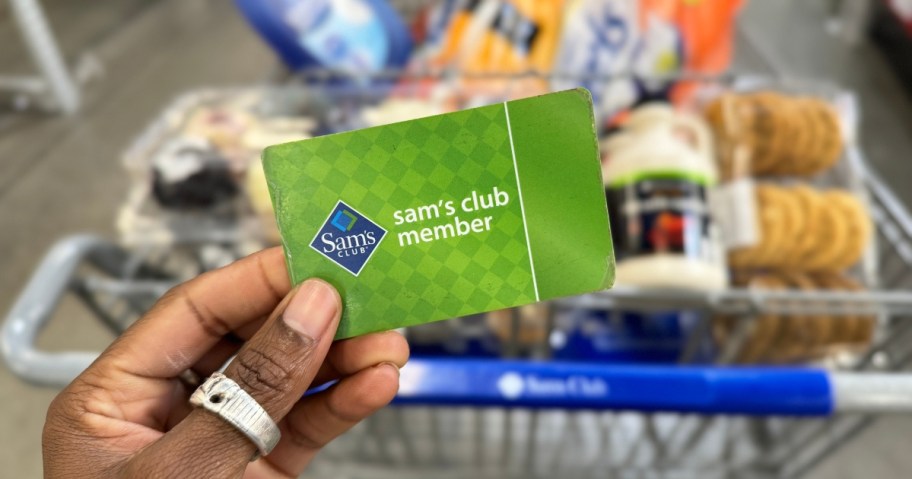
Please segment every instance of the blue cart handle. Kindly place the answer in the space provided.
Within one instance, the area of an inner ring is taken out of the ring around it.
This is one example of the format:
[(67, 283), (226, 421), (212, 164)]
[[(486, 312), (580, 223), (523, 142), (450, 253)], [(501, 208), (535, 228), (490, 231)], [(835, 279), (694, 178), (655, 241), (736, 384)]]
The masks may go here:
[(880, 411), (912, 411), (912, 380), (904, 375), (831, 374), (824, 370), (808, 368), (741, 368), (658, 366), (626, 366), (577, 363), (439, 359), (413, 359), (402, 371), (398, 404), (412, 404), (480, 407), (485, 406), (608, 410), (659, 411), (716, 414), (827, 416), (835, 410)]

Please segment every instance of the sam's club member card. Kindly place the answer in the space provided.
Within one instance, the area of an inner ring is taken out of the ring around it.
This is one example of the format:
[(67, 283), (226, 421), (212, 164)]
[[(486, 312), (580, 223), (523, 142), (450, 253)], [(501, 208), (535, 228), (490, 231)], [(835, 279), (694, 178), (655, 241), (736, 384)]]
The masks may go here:
[(338, 288), (345, 304), (337, 339), (600, 290), (613, 285), (614, 261), (590, 95), (583, 88), (436, 116), (274, 146), (264, 151), (264, 166), (293, 283), (312, 277), (323, 278)]

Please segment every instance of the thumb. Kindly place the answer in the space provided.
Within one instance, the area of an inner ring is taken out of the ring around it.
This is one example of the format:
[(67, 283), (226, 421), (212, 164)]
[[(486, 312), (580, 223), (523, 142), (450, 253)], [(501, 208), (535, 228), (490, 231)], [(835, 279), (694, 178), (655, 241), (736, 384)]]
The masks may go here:
[[(300, 399), (314, 378), (332, 343), (341, 313), (341, 300), (334, 288), (321, 280), (308, 280), (287, 296), (264, 325), (241, 349), (225, 371), (225, 375), (234, 381), (260, 404), (277, 424)], [(164, 477), (225, 477), (242, 474), (256, 450), (255, 445), (242, 433), (224, 419), (198, 407), (182, 422), (131, 460), (127, 467), (147, 477), (152, 470)]]

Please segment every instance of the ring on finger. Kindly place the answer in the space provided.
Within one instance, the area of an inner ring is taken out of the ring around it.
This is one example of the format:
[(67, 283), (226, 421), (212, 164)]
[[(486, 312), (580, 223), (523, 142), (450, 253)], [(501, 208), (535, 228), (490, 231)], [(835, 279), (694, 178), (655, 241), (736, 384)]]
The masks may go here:
[(219, 373), (214, 373), (191, 395), (190, 402), (193, 406), (200, 407), (216, 415), (236, 428), (253, 442), (257, 448), (257, 452), (251, 460), (255, 460), (260, 456), (264, 456), (270, 453), (280, 440), (281, 434), (277, 425), (261, 405), (235, 382), (223, 374)]

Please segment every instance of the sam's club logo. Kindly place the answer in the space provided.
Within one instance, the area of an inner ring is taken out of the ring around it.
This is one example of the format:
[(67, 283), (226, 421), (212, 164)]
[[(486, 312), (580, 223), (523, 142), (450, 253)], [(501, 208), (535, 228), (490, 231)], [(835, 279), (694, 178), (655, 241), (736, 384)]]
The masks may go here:
[(331, 212), (312, 242), (310, 246), (318, 252), (356, 276), (359, 274), (383, 238), (387, 234), (385, 230), (340, 200)]

